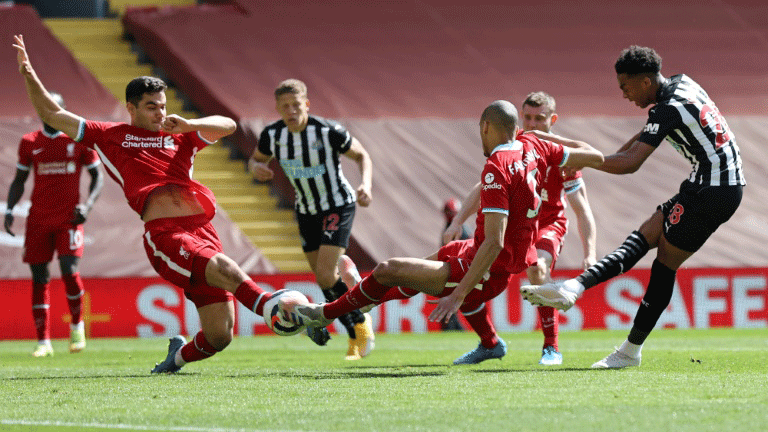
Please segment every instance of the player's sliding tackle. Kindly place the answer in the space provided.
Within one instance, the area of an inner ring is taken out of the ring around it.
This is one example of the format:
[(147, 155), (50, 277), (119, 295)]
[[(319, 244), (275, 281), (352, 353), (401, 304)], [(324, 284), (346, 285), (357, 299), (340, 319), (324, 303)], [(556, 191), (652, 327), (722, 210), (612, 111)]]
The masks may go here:
[[(446, 321), (459, 310), (465, 312), (474, 310), (506, 289), (512, 276), (524, 270), (536, 261), (536, 252), (533, 245), (537, 214), (541, 203), (539, 189), (548, 167), (568, 166), (578, 168), (600, 166), (604, 156), (586, 143), (544, 133), (519, 133), (517, 110), (512, 103), (500, 100), (492, 103), (483, 111), (480, 121), (480, 132), (483, 154), (488, 157), (481, 175), (481, 210), (476, 219), (477, 228), (473, 239), (450, 242), (425, 259), (413, 258), (393, 258), (378, 264), (371, 275), (363, 279), (340, 298), (330, 303), (304, 305), (289, 299), (278, 302), (285, 319), (300, 318), (307, 325), (324, 327), (341, 314), (392, 300), (412, 297), (420, 292), (441, 298), (428, 318), (432, 321)], [(346, 266), (342, 271), (343, 280), (353, 279), (344, 271), (352, 271)]]

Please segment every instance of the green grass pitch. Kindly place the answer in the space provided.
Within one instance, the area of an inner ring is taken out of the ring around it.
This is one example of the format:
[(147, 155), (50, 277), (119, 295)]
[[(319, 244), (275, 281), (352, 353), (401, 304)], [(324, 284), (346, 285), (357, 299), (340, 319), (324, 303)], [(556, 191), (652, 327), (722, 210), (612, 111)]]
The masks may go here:
[(626, 332), (591, 331), (562, 333), (559, 340), (565, 363), (560, 367), (538, 366), (542, 336), (537, 333), (502, 335), (510, 348), (506, 357), (471, 366), (452, 366), (452, 360), (478, 344), (473, 332), (378, 335), (374, 353), (358, 362), (345, 362), (346, 338), (336, 334), (327, 347), (315, 347), (305, 336), (236, 338), (225, 351), (208, 360), (187, 365), (178, 375), (149, 376), (150, 367), (165, 357), (167, 339), (93, 339), (81, 354), (68, 354), (65, 340), (54, 341), (55, 357), (40, 359), (30, 357), (34, 341), (0, 341), (0, 431), (109, 431), (119, 430), (198, 431), (535, 431), (768, 431), (768, 330), (656, 330), (645, 344), (642, 366), (623, 370), (590, 370), (590, 365), (611, 352), (626, 337)]

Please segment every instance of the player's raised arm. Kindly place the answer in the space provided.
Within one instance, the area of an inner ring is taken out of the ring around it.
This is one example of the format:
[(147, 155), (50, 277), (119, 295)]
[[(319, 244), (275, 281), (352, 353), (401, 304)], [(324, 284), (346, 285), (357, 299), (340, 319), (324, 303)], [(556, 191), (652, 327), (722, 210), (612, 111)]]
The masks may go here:
[(174, 114), (166, 116), (162, 126), (164, 131), (173, 134), (198, 131), (203, 138), (210, 142), (214, 142), (233, 133), (236, 129), (237, 125), (233, 119), (226, 117), (217, 115), (205, 117), (197, 119), (187, 119)]
[(15, 35), (13, 47), (17, 50), (17, 59), (20, 73), (25, 78), (25, 83), (29, 98), (42, 121), (49, 126), (66, 134), (71, 137), (77, 137), (81, 118), (65, 110), (60, 106), (56, 102), (47, 91), (35, 72), (32, 66), (27, 53), (22, 35)]
[(535, 130), (530, 132), (539, 138), (569, 147), (569, 156), (564, 166), (577, 168), (588, 167), (599, 169), (604, 161), (604, 156), (601, 152), (585, 142), (567, 138), (554, 134)]

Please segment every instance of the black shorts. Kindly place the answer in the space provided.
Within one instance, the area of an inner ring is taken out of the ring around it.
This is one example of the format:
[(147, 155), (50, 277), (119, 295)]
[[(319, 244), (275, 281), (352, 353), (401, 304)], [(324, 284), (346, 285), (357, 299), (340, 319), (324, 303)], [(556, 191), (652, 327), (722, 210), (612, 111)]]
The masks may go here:
[(742, 186), (700, 186), (687, 181), (681, 185), (679, 193), (657, 208), (663, 212), (664, 218), (663, 232), (667, 241), (678, 248), (690, 252), (696, 252), (719, 226), (728, 220), (734, 214), (742, 199)]
[(297, 218), (300, 235), (302, 239), (302, 247), (304, 252), (309, 252), (318, 250), (321, 244), (337, 246), (346, 249), (349, 243), (349, 239), (355, 214), (356, 206), (354, 202), (341, 207), (334, 208), (314, 215), (308, 214), (297, 213)]

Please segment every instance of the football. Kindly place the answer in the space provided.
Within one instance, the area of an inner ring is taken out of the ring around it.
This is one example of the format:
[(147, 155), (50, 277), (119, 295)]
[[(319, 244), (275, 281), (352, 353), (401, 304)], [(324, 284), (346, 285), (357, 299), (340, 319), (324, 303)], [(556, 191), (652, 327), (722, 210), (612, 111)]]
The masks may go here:
[(283, 318), (278, 304), (281, 298), (290, 298), (299, 304), (309, 304), (309, 300), (300, 292), (292, 290), (283, 289), (274, 292), (271, 298), (264, 304), (263, 318), (268, 327), (275, 333), (282, 336), (289, 336), (297, 334), (305, 329), (306, 325), (297, 325), (288, 321)]

